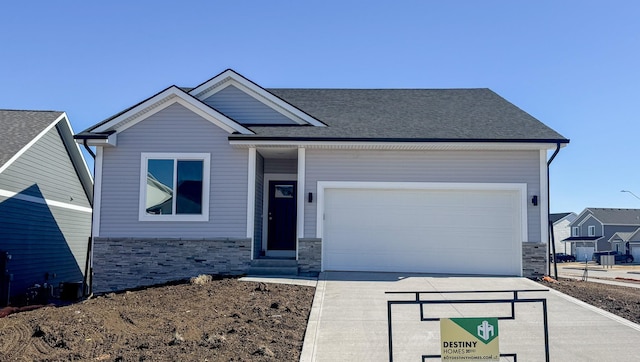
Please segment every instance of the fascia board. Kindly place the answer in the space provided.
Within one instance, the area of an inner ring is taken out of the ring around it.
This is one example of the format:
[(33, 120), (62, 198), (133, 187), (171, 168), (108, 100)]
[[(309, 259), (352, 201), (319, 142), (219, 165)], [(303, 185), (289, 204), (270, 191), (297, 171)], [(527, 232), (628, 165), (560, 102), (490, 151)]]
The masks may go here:
[(37, 135), (29, 142), (24, 146), (6, 162), (2, 165), (0, 165), (0, 173), (7, 169), (10, 165), (23, 155), (27, 150), (37, 142), (48, 132), (54, 127), (63, 119), (66, 118), (66, 114), (64, 112), (54, 120)]
[(326, 127), (326, 125), (300, 110), (289, 103), (269, 92), (260, 86), (232, 70), (228, 69), (206, 82), (191, 90), (189, 94), (200, 100), (206, 99), (229, 86), (233, 85), (260, 102), (291, 119), (298, 124), (307, 124), (319, 127)]
[(141, 103), (124, 113), (92, 130), (92, 132), (98, 133), (113, 130), (121, 132), (156, 113), (157, 113), (171, 105), (178, 103), (192, 111), (205, 119), (218, 126), (229, 133), (253, 134), (253, 132), (191, 96), (174, 85), (147, 100)]
[(73, 140), (73, 130), (66, 114), (64, 114), (64, 118), (58, 123), (58, 128), (62, 137), (63, 142), (70, 156), (71, 161), (74, 165), (89, 201), (91, 205), (93, 202), (93, 178), (89, 169), (85, 158), (78, 144)]
[(247, 140), (230, 139), (229, 144), (238, 148), (271, 147), (296, 148), (298, 147), (313, 148), (336, 149), (378, 149), (401, 150), (515, 150), (543, 150), (548, 149), (546, 144), (535, 143), (483, 142), (397, 142), (353, 141), (349, 140), (341, 141), (328, 141), (282, 140)]

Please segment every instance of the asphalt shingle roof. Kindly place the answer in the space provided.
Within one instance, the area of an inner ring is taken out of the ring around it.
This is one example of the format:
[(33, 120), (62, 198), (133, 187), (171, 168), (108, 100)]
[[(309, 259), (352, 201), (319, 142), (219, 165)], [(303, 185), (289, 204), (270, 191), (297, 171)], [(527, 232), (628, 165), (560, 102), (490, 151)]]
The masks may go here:
[(633, 225), (640, 225), (640, 209), (627, 209), (605, 208), (588, 208), (592, 215), (605, 224)]
[(555, 213), (549, 215), (549, 218), (552, 223), (554, 223), (562, 219), (572, 213)]
[(492, 141), (535, 141), (568, 142), (567, 139), (489, 89), (266, 89), (272, 93), (328, 125), (328, 127), (270, 126), (249, 126), (257, 135), (234, 135), (230, 138), (250, 139), (257, 138), (366, 139), (445, 141)]
[(4, 164), (63, 113), (64, 112), (52, 111), (11, 110), (0, 110), (0, 146), (0, 167)]

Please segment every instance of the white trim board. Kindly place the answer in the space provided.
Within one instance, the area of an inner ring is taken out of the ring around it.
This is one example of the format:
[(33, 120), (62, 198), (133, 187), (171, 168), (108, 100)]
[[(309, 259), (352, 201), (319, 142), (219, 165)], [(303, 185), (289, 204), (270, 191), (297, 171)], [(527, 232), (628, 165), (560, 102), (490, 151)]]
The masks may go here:
[(18, 200), (41, 204), (56, 207), (63, 208), (71, 210), (91, 213), (93, 208), (82, 206), (76, 205), (64, 202), (57, 201), (18, 193), (2, 189), (0, 189), (0, 196)]
[(191, 96), (175, 86), (172, 86), (113, 119), (91, 130), (96, 133), (114, 130), (121, 132), (156, 113), (157, 113), (171, 105), (178, 103), (196, 114), (216, 125), (230, 134), (236, 132), (243, 134), (253, 134), (253, 132)]

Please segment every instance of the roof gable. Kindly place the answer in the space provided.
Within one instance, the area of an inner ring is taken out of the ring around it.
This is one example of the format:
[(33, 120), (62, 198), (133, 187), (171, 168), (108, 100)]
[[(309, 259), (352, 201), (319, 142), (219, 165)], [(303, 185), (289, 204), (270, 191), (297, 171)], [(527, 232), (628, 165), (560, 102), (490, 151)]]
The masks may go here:
[(49, 111), (11, 110), (0, 110), (0, 126), (4, 131), (0, 133), (0, 174), (5, 170), (44, 136), (55, 127), (57, 128), (63, 143), (74, 167), (90, 203), (93, 201), (93, 180), (83, 155), (78, 146), (73, 139), (73, 131), (65, 112)]
[(550, 221), (554, 224), (561, 221), (566, 219), (570, 222), (574, 221), (577, 217), (576, 213), (571, 212), (567, 212), (569, 213), (558, 213), (550, 214), (549, 217)]
[(0, 110), (0, 128), (3, 130), (0, 133), (0, 172), (5, 169), (18, 157), (50, 129), (54, 127), (56, 123), (64, 117), (64, 113), (56, 111), (7, 110)]
[(178, 103), (231, 134), (235, 132), (245, 134), (251, 134), (252, 132), (226, 116), (196, 99), (176, 86), (172, 86), (100, 124), (89, 129), (88, 131), (95, 133), (121, 132), (141, 121), (173, 104)]
[[(191, 90), (189, 94), (206, 103), (216, 94), (225, 91), (229, 86), (242, 92), (247, 96), (269, 108), (273, 112), (275, 112), (290, 120), (292, 124), (303, 125), (310, 125), (320, 127), (325, 127), (324, 123), (313, 117), (279, 97), (239, 74), (231, 69), (227, 69), (214, 77)], [(238, 122), (245, 124), (242, 119), (237, 119)]]

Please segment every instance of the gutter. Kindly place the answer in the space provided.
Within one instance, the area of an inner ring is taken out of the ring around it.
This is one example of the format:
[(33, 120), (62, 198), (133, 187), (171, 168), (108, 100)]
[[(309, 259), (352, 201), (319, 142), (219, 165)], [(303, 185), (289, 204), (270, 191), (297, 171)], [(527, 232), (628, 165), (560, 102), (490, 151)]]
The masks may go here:
[[(92, 215), (91, 219), (92, 223), (90, 231), (90, 235), (88, 239), (88, 243), (86, 259), (85, 264), (85, 271), (83, 281), (83, 296), (92, 296), (92, 275), (93, 273), (91, 265), (92, 265), (92, 257), (93, 235), (92, 236), (93, 228), (93, 219), (94, 221), (93, 212), (93, 206), (94, 204), (92, 199)], [(83, 145), (84, 147), (94, 160), (94, 176), (95, 174), (95, 161), (96, 155), (90, 148), (87, 143), (87, 138), (83, 138)], [(95, 181), (93, 184), (93, 195), (95, 195)]]
[[(554, 279), (558, 280), (557, 261), (555, 250), (555, 238), (553, 232), (553, 224), (549, 216), (550, 214), (550, 174), (549, 170), (551, 164), (559, 152), (561, 147), (561, 143), (557, 141), (556, 149), (547, 163), (547, 210), (548, 220), (549, 234), (551, 242), (551, 251), (553, 255)], [(551, 274), (551, 264), (549, 263), (549, 274)]]

